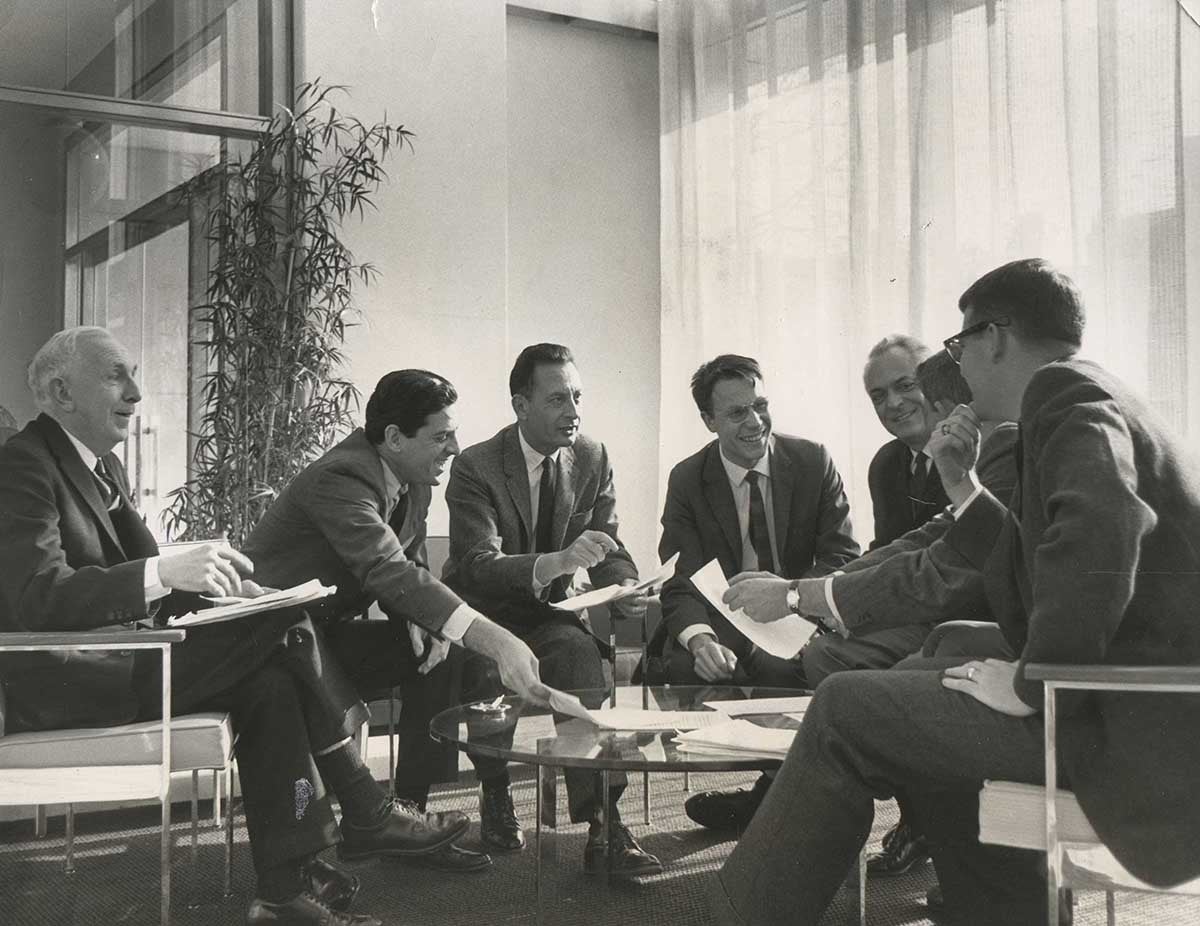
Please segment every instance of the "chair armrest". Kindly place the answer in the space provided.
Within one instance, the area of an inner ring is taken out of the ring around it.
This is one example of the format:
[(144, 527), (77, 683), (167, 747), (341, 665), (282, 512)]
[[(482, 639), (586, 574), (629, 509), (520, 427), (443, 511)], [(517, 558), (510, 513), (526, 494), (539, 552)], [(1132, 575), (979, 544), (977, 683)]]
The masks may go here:
[(1157, 691), (1200, 692), (1200, 666), (1132, 666), (1053, 664), (1031, 663), (1025, 666), (1026, 679), (1050, 684), (1060, 688), (1072, 688)]
[(0, 649), (15, 648), (35, 649), (78, 648), (110, 648), (117, 645), (125, 649), (144, 649), (166, 644), (180, 643), (186, 638), (186, 629), (157, 629), (155, 630), (120, 631), (40, 632), (22, 632), (0, 633)]

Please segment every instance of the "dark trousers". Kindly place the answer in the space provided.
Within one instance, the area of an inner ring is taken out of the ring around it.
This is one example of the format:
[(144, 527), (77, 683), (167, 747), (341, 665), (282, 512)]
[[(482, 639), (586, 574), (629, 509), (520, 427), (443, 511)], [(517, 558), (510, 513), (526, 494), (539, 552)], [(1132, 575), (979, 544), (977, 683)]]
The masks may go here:
[[(723, 684), (732, 685), (757, 685), (782, 688), (809, 688), (800, 658), (786, 659), (769, 654), (755, 646), (747, 645), (740, 654), (734, 649), (739, 661), (731, 679)], [(702, 679), (695, 671), (693, 658), (689, 651), (671, 637), (664, 642), (664, 657), (666, 681), (670, 684), (703, 686), (713, 684)]]
[[(185, 642), (172, 648), (172, 712), (176, 715), (201, 711), (229, 711), (237, 738), (237, 758), (247, 824), (255, 866), (259, 873), (291, 859), (312, 854), (338, 842), (340, 837), (313, 755), (350, 737), (365, 718), (365, 708), (305, 616), (291, 609), (189, 630)], [(157, 719), (161, 714), (161, 659), (148, 653), (139, 655), (134, 672), (141, 720)]]
[(993, 710), (970, 696), (944, 688), (938, 671), (856, 671), (831, 676), (818, 688), (795, 741), (761, 807), (720, 872), (712, 890), (718, 924), (817, 924), (870, 834), (875, 802), (905, 790), (919, 829), (927, 835), (952, 922), (1005, 926), (1046, 926), (1044, 869), (1041, 853), (981, 845), (978, 840), (978, 791), (985, 778), (1043, 783), (1042, 727), (1040, 717), (1013, 718)]

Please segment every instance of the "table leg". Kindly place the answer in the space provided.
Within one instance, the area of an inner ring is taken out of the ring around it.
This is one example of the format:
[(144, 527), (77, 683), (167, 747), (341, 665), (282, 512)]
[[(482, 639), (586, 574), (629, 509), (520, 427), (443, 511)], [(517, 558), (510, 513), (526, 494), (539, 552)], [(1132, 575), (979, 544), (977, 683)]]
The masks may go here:
[(600, 805), (601, 856), (604, 860), (604, 875), (606, 886), (611, 882), (612, 861), (611, 850), (611, 827), (612, 809), (610, 785), (610, 769), (602, 769), (601, 774), (602, 797)]
[(536, 859), (535, 864), (536, 923), (540, 926), (544, 923), (543, 868), (543, 856), (549, 854), (553, 854), (554, 840), (543, 837), (543, 826), (553, 829), (556, 828), (557, 794), (557, 768), (540, 764), (537, 767), (537, 780), (535, 838)]

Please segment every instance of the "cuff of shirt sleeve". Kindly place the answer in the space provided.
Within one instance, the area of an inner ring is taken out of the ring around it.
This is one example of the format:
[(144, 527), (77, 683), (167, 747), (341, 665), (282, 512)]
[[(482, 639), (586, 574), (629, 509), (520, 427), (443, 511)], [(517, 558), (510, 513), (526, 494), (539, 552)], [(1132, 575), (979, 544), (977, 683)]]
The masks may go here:
[(531, 577), (531, 588), (533, 595), (537, 598), (541, 599), (545, 591), (551, 583), (541, 583), (537, 578), (537, 568), (538, 564), (547, 554), (543, 553), (535, 559)]
[(704, 633), (712, 635), (715, 637), (715, 633), (709, 625), (698, 623), (686, 627), (678, 634), (677, 639), (681, 646), (686, 649), (690, 640), (697, 635)]
[(153, 602), (168, 595), (172, 591), (161, 583), (159, 571), (160, 556), (146, 558), (144, 572), (144, 593), (147, 607)]
[(968, 498), (964, 501), (962, 505), (956, 508), (952, 508), (952, 516), (957, 521), (967, 509), (983, 491), (983, 485), (977, 484), (974, 490)]
[(465, 603), (457, 607), (447, 619), (440, 629), (441, 635), (450, 641), (461, 644), (464, 635), (476, 618), (482, 615)]
[(837, 576), (844, 575), (844, 572), (839, 570), (828, 576), (824, 583), (824, 590), (825, 600), (830, 612), (828, 620), (834, 630), (844, 638), (848, 637), (849, 633), (837, 607), (833, 592), (833, 581)]

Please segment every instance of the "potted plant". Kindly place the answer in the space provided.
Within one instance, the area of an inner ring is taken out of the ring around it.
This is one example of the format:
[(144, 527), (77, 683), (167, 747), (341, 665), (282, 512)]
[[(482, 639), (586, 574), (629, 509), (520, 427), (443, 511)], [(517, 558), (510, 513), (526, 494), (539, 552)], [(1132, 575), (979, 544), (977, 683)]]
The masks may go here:
[(350, 428), (359, 397), (356, 387), (340, 374), (345, 330), (354, 321), (353, 287), (368, 283), (377, 273), (369, 263), (357, 261), (340, 237), (344, 219), (374, 207), (371, 196), (387, 177), (382, 164), (393, 148), (411, 144), (411, 132), (385, 121), (369, 126), (336, 110), (329, 97), (344, 89), (311, 82), (298, 88), (294, 109), (281, 109), (263, 130), (246, 156), (229, 159), (184, 186), (182, 195), (208, 209), (206, 233), (211, 255), (204, 303), (193, 308), (193, 364), (200, 363), (188, 482), (174, 491), (162, 521), (174, 541), (224, 536), (240, 546), (276, 495), (300, 470)]

